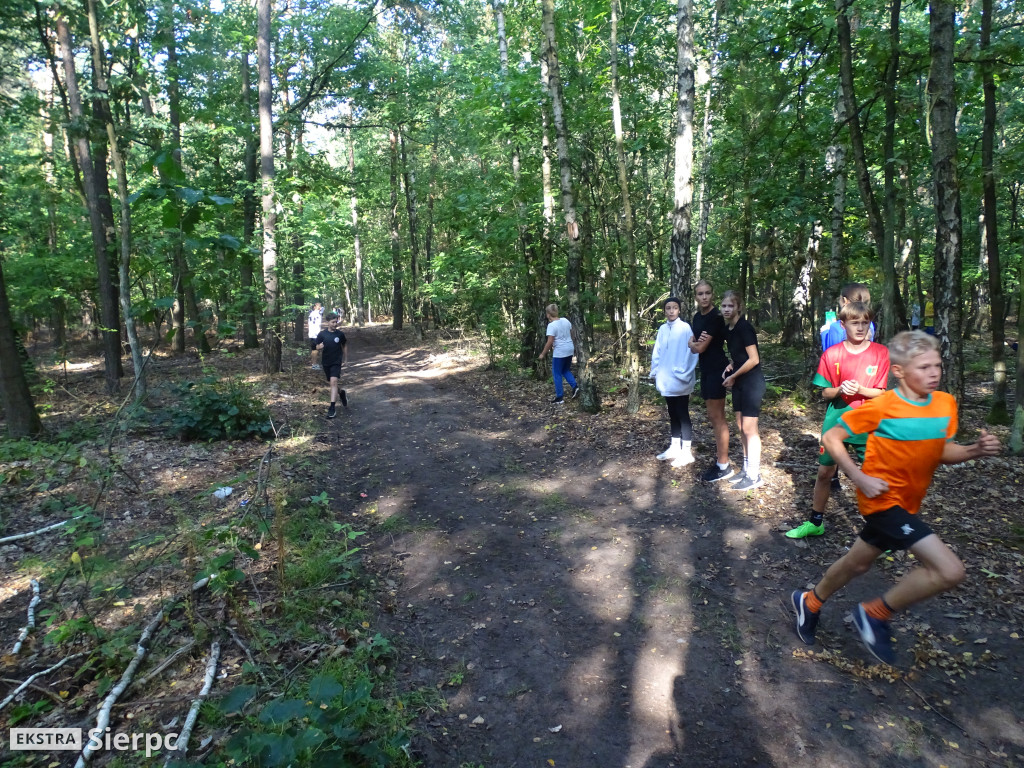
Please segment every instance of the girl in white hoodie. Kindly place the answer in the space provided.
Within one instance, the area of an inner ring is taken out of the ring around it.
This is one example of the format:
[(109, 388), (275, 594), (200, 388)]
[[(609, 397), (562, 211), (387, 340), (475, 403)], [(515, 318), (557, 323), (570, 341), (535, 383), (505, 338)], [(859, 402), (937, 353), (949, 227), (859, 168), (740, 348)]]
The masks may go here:
[(691, 446), (692, 440), (692, 426), (688, 410), (689, 398), (694, 389), (696, 378), (695, 371), (699, 356), (690, 349), (689, 342), (693, 336), (691, 326), (679, 317), (681, 306), (679, 298), (669, 297), (664, 303), (666, 321), (658, 330), (653, 352), (650, 378), (654, 379), (659, 393), (665, 398), (669, 413), (671, 429), (671, 443), (669, 448), (657, 456), (657, 460), (672, 460), (671, 467), (682, 467), (694, 462)]

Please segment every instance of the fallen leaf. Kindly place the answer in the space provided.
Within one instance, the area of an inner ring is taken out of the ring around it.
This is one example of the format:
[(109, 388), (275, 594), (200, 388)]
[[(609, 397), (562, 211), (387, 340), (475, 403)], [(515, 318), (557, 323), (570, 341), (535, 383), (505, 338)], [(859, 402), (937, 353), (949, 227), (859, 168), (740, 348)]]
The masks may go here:
[(562, 729), (562, 725), (560, 723), (559, 725), (552, 727), (551, 726), (548, 730), (553, 733), (558, 733)]

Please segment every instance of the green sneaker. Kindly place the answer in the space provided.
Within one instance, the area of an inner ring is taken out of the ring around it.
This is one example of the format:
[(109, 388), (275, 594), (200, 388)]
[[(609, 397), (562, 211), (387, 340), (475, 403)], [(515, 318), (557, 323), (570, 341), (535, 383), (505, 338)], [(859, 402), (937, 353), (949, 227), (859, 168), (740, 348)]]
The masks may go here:
[(824, 524), (816, 525), (810, 521), (804, 521), (801, 525), (786, 532), (785, 536), (789, 538), (800, 539), (810, 536), (819, 536), (824, 534)]

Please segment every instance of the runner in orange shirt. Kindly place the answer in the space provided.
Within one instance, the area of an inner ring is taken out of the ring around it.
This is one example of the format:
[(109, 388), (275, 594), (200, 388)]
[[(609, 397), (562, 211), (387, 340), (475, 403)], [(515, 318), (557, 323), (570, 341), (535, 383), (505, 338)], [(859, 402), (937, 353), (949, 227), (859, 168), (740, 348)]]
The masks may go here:
[[(796, 631), (802, 641), (812, 645), (822, 605), (829, 597), (859, 575), (867, 572), (876, 558), (887, 550), (908, 549), (920, 563), (882, 596), (856, 606), (853, 619), (864, 645), (878, 660), (891, 665), (895, 660), (889, 621), (893, 613), (955, 587), (965, 578), (964, 565), (917, 514), (938, 464), (953, 464), (1000, 453), (1001, 443), (983, 429), (978, 440), (967, 447), (952, 442), (958, 428), (957, 405), (952, 395), (938, 391), (942, 368), (937, 339), (919, 330), (899, 333), (889, 345), (891, 370), (898, 382), (897, 387), (847, 413), (821, 438), (825, 448), (858, 488), (858, 504), (865, 526), (847, 554), (835, 562), (812, 590), (793, 592), (791, 598), (796, 614)], [(863, 466), (858, 468), (842, 445), (849, 436), (867, 434), (867, 442)]]

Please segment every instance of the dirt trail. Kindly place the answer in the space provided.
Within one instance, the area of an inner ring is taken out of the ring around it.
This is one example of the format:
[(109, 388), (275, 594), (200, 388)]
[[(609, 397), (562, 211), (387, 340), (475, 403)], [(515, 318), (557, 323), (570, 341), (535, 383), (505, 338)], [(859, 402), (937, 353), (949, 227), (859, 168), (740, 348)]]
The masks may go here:
[[(332, 501), (341, 518), (363, 527), (376, 520), (369, 562), (392, 591), (374, 628), (399, 645), (397, 678), (409, 690), (438, 687), (447, 704), (421, 719), (412, 746), (423, 765), (437, 768), (534, 766), (624, 768), (683, 766), (899, 766), (1024, 765), (1020, 647), (993, 626), (988, 644), (1002, 661), (958, 675), (926, 672), (908, 683), (879, 679), (844, 620), (855, 600), (870, 595), (894, 578), (883, 567), (829, 603), (814, 652), (834, 651), (834, 664), (808, 660), (791, 629), (787, 595), (815, 578), (851, 538), (840, 526), (805, 548), (783, 538), (766, 506), (779, 493), (792, 494), (791, 476), (769, 469), (769, 485), (748, 497), (694, 481), (710, 454), (704, 445), (696, 466), (676, 471), (652, 458), (662, 446), (631, 435), (607, 436), (607, 420), (587, 415), (571, 403), (557, 411), (536, 397), (502, 387), (499, 376), (458, 367), (445, 355), (398, 347), (383, 329), (348, 330), (352, 361), (342, 374), (352, 406), (319, 433), (340, 476)], [(932, 602), (911, 613), (898, 636), (901, 658), (909, 667), (916, 623), (930, 622), (970, 643), (989, 626), (956, 620), (971, 614), (955, 599)], [(611, 437), (635, 446), (633, 452), (607, 447)], [(698, 440), (709, 431), (698, 421)]]

